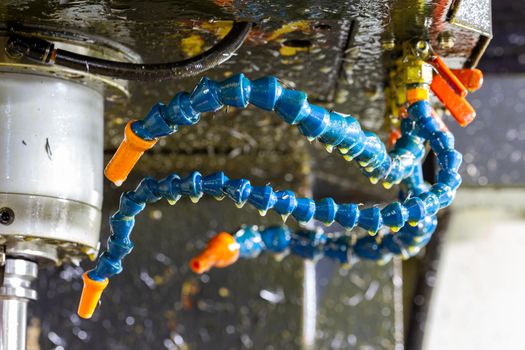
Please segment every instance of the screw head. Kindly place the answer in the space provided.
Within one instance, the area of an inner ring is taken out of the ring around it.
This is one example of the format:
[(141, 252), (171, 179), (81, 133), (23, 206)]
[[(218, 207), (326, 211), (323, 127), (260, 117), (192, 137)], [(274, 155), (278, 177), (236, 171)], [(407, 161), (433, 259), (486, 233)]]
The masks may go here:
[(5, 207), (1, 208), (0, 209), (0, 224), (4, 225), (8, 225), (12, 224), (15, 218), (15, 216), (14, 212), (11, 208)]
[(386, 51), (390, 51), (396, 48), (396, 42), (394, 37), (387, 37), (383, 39), (382, 38), (381, 43), (382, 49)]
[(443, 32), (438, 35), (438, 44), (440, 49), (450, 49), (454, 47), (455, 43), (455, 39), (452, 33), (448, 32)]

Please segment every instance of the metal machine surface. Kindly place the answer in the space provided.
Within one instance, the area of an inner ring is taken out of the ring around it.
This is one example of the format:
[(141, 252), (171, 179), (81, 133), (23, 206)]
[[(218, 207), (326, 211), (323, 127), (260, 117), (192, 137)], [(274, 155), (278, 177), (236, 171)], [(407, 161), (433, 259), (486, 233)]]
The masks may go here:
[[(1, 341), (7, 350), (24, 349), (25, 327), (13, 327), (12, 319), (26, 325), (26, 304), (40, 292), (39, 301), (30, 305), (30, 346), (40, 343), (43, 348), (109, 348), (114, 349), (207, 348), (212, 341), (218, 348), (403, 348), (400, 261), (385, 262), (384, 266), (361, 262), (347, 270), (325, 259), (317, 263), (290, 258), (275, 262), (266, 257), (258, 261), (240, 263), (230, 270), (194, 276), (186, 263), (216, 230), (235, 230), (245, 223), (282, 224), (280, 216), (271, 214), (262, 219), (249, 210), (240, 215), (233, 206), (202, 199), (197, 210), (192, 203), (180, 202), (174, 210), (165, 204), (149, 205), (135, 227), (136, 256), (129, 258), (126, 273), (116, 280), (93, 322), (82, 321), (73, 313), (84, 267), (97, 255), (100, 242), (111, 234), (105, 219), (116, 211), (121, 191), (108, 183), (103, 189), (103, 165), (118, 148), (126, 122), (146, 116), (150, 107), (160, 100), (167, 103), (178, 91), (191, 91), (198, 81), (198, 76), (160, 81), (127, 81), (90, 71), (34, 62), (1, 49), (0, 60), (0, 205), (4, 276), (0, 294), (3, 324)], [(386, 1), (171, 1), (53, 2), (8, 0), (0, 4), (0, 47), (7, 47), (7, 38), (17, 35), (47, 40), (60, 49), (104, 59), (134, 63), (168, 62), (199, 55), (225, 37), (234, 21), (255, 23), (243, 45), (227, 60), (204, 74), (218, 82), (242, 72), (254, 79), (270, 75), (278, 76), (283, 87), (307, 92), (311, 102), (355, 116), (363, 127), (386, 139), (400, 121), (392, 117), (392, 85), (408, 44), (425, 43), (453, 69), (474, 69), (492, 36), (490, 1)], [(271, 113), (252, 108), (230, 108), (205, 116), (196, 127), (179, 127), (176, 137), (163, 139), (141, 161), (123, 186), (126, 191), (134, 188), (142, 174), (161, 178), (175, 171), (181, 175), (197, 169), (206, 175), (221, 169), (232, 178), (248, 177), (256, 184), (292, 189), (299, 194), (321, 198), (328, 193), (337, 201), (390, 202), (397, 191), (375, 186), (340, 157), (327, 153), (319, 141), (310, 145), (296, 128), (290, 128)], [(23, 280), (25, 296), (14, 298), (8, 284), (16, 278)], [(35, 262), (45, 267), (38, 278)], [(39, 340), (31, 340), (31, 332), (41, 333)]]

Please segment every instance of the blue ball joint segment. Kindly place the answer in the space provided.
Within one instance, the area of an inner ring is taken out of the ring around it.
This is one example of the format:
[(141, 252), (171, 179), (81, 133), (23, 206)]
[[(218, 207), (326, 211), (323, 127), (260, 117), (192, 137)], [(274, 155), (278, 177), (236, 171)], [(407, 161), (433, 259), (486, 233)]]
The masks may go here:
[[(410, 175), (412, 169), (422, 158), (424, 154), (423, 136), (429, 136), (429, 132), (424, 132), (420, 135), (413, 133), (405, 133), (392, 150), (387, 152), (385, 146), (375, 134), (362, 131), (359, 122), (351, 116), (329, 111), (319, 106), (313, 105), (308, 102), (306, 93), (300, 91), (285, 89), (274, 76), (270, 76), (251, 81), (242, 74), (237, 74), (221, 82), (217, 82), (204, 77), (191, 93), (180, 92), (166, 105), (159, 103), (154, 106), (144, 119), (132, 123), (131, 128), (134, 134), (147, 142), (175, 133), (180, 125), (195, 125), (200, 119), (201, 113), (217, 111), (225, 106), (244, 108), (251, 104), (266, 111), (274, 111), (288, 124), (298, 126), (301, 133), (311, 141), (317, 139), (324, 144), (329, 153), (336, 149), (348, 161), (355, 160), (365, 175), (374, 183), (381, 181), (386, 188), (399, 183)], [(433, 130), (436, 128), (432, 119), (423, 121)], [(443, 162), (448, 157), (443, 155)], [(126, 174), (120, 178), (127, 178)]]

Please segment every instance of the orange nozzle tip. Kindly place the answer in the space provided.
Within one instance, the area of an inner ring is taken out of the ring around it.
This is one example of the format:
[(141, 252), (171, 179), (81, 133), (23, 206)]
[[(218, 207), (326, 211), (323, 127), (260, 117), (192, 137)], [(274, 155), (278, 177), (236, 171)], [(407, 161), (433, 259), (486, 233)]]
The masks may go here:
[(472, 92), (478, 90), (482, 86), (483, 82), (483, 74), (481, 70), (477, 69), (456, 69), (458, 70), (451, 70), (465, 86), (468, 90), (468, 91)]
[(213, 267), (219, 267), (219, 268), (228, 266), (236, 262), (239, 256), (239, 245), (231, 234), (224, 232), (220, 232), (208, 242), (208, 244), (204, 251), (190, 261), (190, 266), (191, 270), (198, 274), (201, 274), (209, 270)]
[(201, 274), (209, 270), (213, 267), (214, 263), (214, 261), (208, 257), (203, 254), (200, 255), (190, 260), (190, 267), (191, 269), (194, 273)]
[(432, 60), (431, 63), (434, 67), (447, 83), (456, 94), (461, 97), (465, 97), (468, 91), (461, 81), (444, 62), (440, 57), (436, 55)]
[(456, 94), (453, 90), (441, 76), (435, 75), (431, 85), (431, 89), (438, 98), (445, 106), (460, 126), (464, 127), (474, 120), (476, 113), (474, 109), (465, 98)]
[(104, 172), (106, 178), (112, 182), (117, 186), (120, 186), (127, 178), (129, 174), (144, 152), (156, 145), (157, 139), (151, 140), (145, 140), (136, 135), (133, 131), (131, 126), (134, 121), (129, 121), (125, 128), (125, 134), (122, 142), (112, 158), (107, 165)]
[(467, 110), (460, 120), (458, 120), (458, 122), (461, 127), (465, 127), (469, 125), (475, 118), (476, 116), (476, 112), (474, 111)]
[(102, 281), (93, 280), (89, 277), (87, 272), (83, 274), (83, 278), (84, 286), (82, 292), (80, 301), (77, 313), (81, 318), (87, 319), (91, 318), (99, 302), (101, 295), (103, 291), (107, 286), (109, 282), (108, 278)]

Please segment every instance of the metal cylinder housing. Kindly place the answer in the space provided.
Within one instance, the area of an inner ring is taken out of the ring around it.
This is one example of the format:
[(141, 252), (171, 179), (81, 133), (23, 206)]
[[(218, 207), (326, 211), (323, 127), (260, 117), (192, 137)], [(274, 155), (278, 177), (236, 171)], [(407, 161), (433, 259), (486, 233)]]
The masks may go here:
[(2, 73), (0, 81), (0, 235), (5, 239), (39, 238), (52, 243), (78, 245), (83, 248), (96, 248), (98, 244), (100, 225), (103, 188), (103, 96), (99, 91), (79, 83), (52, 77), (21, 73)]

